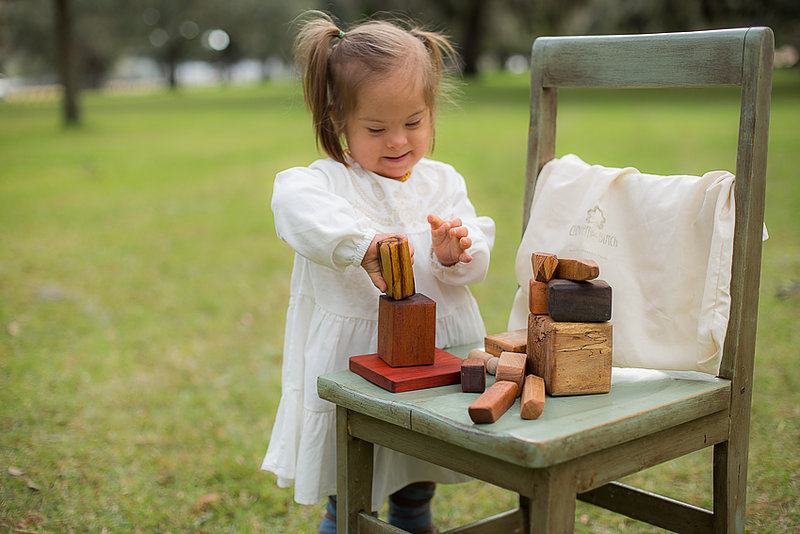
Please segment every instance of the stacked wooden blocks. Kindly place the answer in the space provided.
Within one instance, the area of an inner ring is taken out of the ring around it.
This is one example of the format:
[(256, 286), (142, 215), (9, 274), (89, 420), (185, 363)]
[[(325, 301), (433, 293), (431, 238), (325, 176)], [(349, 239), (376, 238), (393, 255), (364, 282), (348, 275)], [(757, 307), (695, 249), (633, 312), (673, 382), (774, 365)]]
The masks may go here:
[(612, 289), (605, 281), (597, 279), (600, 267), (592, 260), (557, 258), (554, 254), (534, 253), (532, 257), (533, 275), (530, 281), (529, 316), (527, 334), (528, 371), (543, 378), (547, 393), (553, 396), (605, 393), (611, 390), (612, 329), (611, 323)]

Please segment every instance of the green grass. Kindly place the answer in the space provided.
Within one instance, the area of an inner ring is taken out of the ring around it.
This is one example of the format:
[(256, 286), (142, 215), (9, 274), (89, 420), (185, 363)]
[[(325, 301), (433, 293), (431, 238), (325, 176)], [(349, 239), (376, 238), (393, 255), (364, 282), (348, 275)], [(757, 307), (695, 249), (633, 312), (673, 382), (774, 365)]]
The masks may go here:
[[(279, 367), (292, 252), (274, 236), (269, 201), (274, 173), (290, 166), (307, 164), (317, 157), (309, 123), (296, 87), (278, 84), (138, 96), (84, 95), (85, 126), (68, 132), (59, 127), (56, 103), (0, 104), (0, 531), (79, 532), (91, 531), (314, 532), (321, 508), (293, 505), (291, 490), (278, 490), (273, 476), (259, 470), (280, 393)], [(800, 80), (795, 73), (777, 73), (772, 107), (766, 220), (771, 236), (764, 248), (748, 486), (748, 528), (754, 532), (791, 532), (800, 528), (796, 494), (800, 493), (800, 372), (794, 362), (800, 339), (800, 186), (792, 159), (800, 145)], [(738, 95), (732, 91), (691, 91), (684, 100), (673, 89), (656, 93), (627, 90), (599, 92), (561, 91), (557, 153), (576, 152), (588, 161), (612, 165), (633, 165), (646, 172), (702, 172), (734, 166)], [(488, 280), (473, 288), (490, 331), (503, 331), (515, 286), (513, 263), (521, 226), (521, 200), (527, 129), (527, 79), (499, 75), (467, 84), (459, 106), (443, 109), (437, 125), (436, 157), (453, 164), (465, 175), (479, 213), (494, 217), (499, 232)], [(440, 488), (434, 503), (438, 526), (442, 530), (514, 506), (513, 494), (478, 482)], [(708, 452), (704, 451), (630, 477), (635, 484), (710, 506)], [(653, 532), (649, 527), (578, 503), (577, 532)]]

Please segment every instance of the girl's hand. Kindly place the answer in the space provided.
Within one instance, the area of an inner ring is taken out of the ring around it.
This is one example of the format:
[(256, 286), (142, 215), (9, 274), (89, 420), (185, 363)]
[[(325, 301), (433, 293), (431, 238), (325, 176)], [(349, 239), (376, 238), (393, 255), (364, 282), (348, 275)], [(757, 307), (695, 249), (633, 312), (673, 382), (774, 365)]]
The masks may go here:
[[(405, 237), (403, 234), (393, 233), (395, 234), (376, 234), (372, 240), (362, 260), (361, 265), (367, 273), (375, 286), (383, 293), (387, 290), (388, 286), (381, 276), (378, 255), (377, 242), (390, 237), (396, 236)], [(414, 258), (414, 248), (409, 240), (409, 251), (412, 263)]]
[(435, 215), (430, 214), (427, 219), (431, 227), (432, 244), (434, 253), (441, 264), (445, 266), (451, 266), (459, 262), (468, 263), (472, 261), (472, 257), (465, 252), (472, 244), (471, 240), (468, 236), (468, 229), (462, 225), (461, 218), (456, 218), (446, 221)]

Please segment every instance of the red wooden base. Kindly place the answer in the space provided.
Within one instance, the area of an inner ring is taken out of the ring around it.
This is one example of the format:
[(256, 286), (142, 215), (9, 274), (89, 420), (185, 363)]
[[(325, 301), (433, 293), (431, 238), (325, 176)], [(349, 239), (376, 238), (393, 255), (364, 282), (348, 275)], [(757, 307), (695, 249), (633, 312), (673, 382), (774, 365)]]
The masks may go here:
[(351, 357), (349, 363), (350, 370), (382, 388), (394, 393), (416, 390), (460, 383), (462, 359), (436, 347), (433, 365), (423, 365), (404, 367), (391, 367), (379, 358), (377, 354), (370, 354)]

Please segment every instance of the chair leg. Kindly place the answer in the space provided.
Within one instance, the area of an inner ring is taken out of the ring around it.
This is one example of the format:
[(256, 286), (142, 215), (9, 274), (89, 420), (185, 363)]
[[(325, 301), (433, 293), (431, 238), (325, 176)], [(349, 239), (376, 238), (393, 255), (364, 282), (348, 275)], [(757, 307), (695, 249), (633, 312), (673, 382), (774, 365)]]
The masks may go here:
[(369, 513), (372, 505), (373, 449), (373, 444), (349, 435), (348, 430), (348, 410), (337, 405), (337, 533), (357, 534), (358, 530), (358, 514), (363, 511)]
[(572, 533), (574, 529), (576, 503), (577, 485), (574, 474), (571, 469), (563, 465), (535, 471), (533, 492), (530, 497), (520, 497), (520, 507), (523, 511), (526, 528), (525, 532), (532, 534)]
[(746, 445), (743, 453), (736, 454), (733, 449), (734, 445), (732, 441), (725, 441), (714, 446), (713, 465), (713, 493), (714, 529), (715, 534), (730, 533), (744, 534), (745, 528), (745, 514), (747, 463), (747, 450)]

